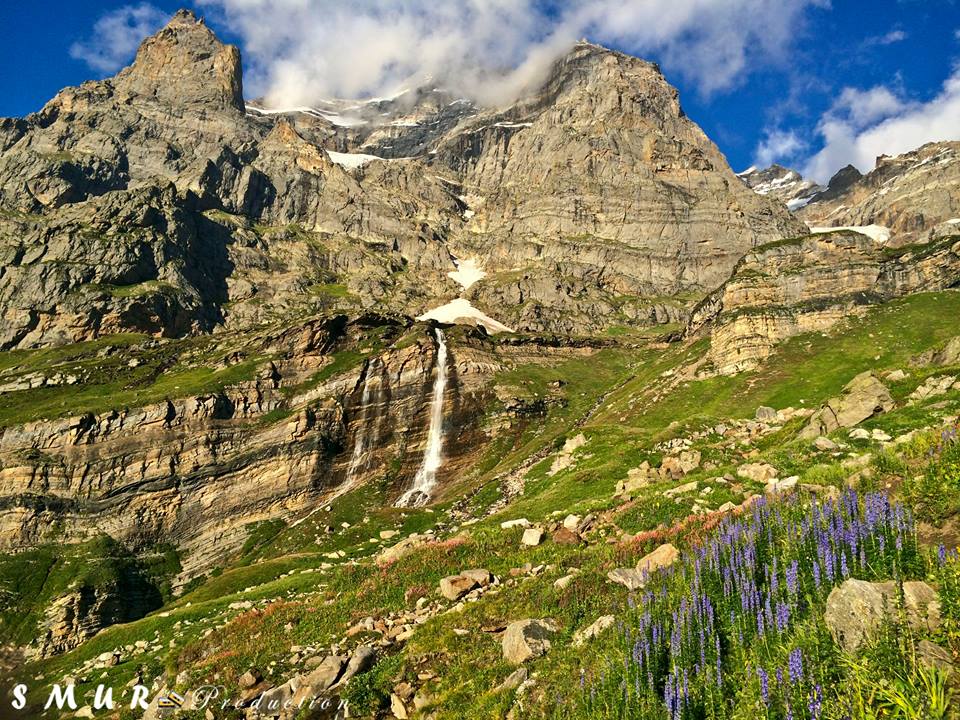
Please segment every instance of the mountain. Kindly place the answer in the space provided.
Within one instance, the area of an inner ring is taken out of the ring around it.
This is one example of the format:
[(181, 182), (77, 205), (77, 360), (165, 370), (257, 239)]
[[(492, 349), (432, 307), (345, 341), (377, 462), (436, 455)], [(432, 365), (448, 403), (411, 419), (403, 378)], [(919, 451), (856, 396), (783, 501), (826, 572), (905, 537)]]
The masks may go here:
[(764, 170), (752, 167), (738, 174), (741, 180), (757, 193), (761, 195), (769, 195), (782, 201), (791, 211), (795, 211), (803, 207), (826, 189), (812, 181), (804, 180), (799, 173), (777, 164), (774, 164)]
[[(213, 683), (246, 706), (189, 710), (229, 718), (328, 718), (330, 707), (303, 705), (309, 699), (348, 703), (351, 717), (601, 717), (644, 716), (755, 717), (765, 703), (771, 717), (814, 717), (818, 701), (839, 717), (867, 681), (885, 688), (893, 666), (907, 689), (923, 687), (921, 651), (952, 667), (956, 558), (935, 546), (955, 544), (955, 427), (960, 408), (960, 250), (956, 142), (882, 160), (866, 177), (849, 167), (822, 189), (781, 166), (735, 175), (655, 64), (581, 41), (555, 62), (544, 83), (505, 107), (484, 107), (428, 82), (384, 98), (328, 99), (308, 108), (278, 108), (244, 97), (240, 56), (190, 11), (181, 11), (114, 77), (64, 90), (33, 116), (0, 120), (0, 666), (10, 686), (30, 677), (29, 717), (56, 717), (34, 690), (72, 677), (83, 705), (92, 705), (97, 683), (114, 685), (126, 706), (138, 681), (151, 691), (147, 718), (165, 717)], [(855, 644), (873, 642), (877, 625), (896, 591), (923, 609), (939, 594), (944, 621), (937, 632), (918, 622), (896, 631), (912, 643), (872, 647), (875, 655), (844, 657)], [(802, 677), (762, 690), (756, 669), (796, 673), (799, 651)]]
[(956, 142), (928, 143), (914, 151), (893, 157), (880, 157), (872, 171), (863, 176), (849, 169), (842, 170), (831, 182), (832, 188), (800, 211), (800, 217), (812, 226), (830, 227), (879, 225), (889, 228), (900, 245), (925, 242), (932, 237), (950, 232), (942, 225), (960, 217), (960, 205), (957, 201), (960, 184), (960, 143)]

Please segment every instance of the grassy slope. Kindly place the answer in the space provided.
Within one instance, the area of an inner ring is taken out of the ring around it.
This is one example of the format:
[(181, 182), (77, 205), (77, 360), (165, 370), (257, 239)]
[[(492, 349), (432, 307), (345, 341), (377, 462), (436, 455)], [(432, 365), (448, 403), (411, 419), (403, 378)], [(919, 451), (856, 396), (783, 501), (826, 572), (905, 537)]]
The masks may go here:
[[(655, 485), (637, 503), (618, 508), (611, 497), (614, 482), (643, 458), (658, 459), (654, 442), (682, 431), (682, 425), (699, 426), (732, 417), (751, 417), (757, 405), (815, 405), (836, 392), (862, 369), (905, 367), (909, 357), (957, 333), (960, 292), (915, 296), (876, 310), (829, 333), (801, 336), (785, 343), (760, 370), (731, 378), (689, 381), (656, 400), (664, 375), (703, 349), (676, 347), (630, 355), (608, 354), (556, 368), (520, 368), (502, 379), (542, 394), (558, 376), (567, 380), (568, 407), (553, 409), (544, 422), (530, 425), (499, 465), (486, 470), (484, 478), (511, 467), (540, 447), (552, 446), (575, 432), (574, 424), (603, 392), (613, 391), (583, 429), (589, 440), (572, 467), (548, 478), (550, 457), (530, 470), (525, 493), (504, 513), (469, 527), (466, 539), (438, 544), (412, 554), (385, 572), (363, 560), (389, 542), (375, 540), (380, 529), (423, 530), (444, 519), (444, 513), (376, 511), (377, 495), (343, 498), (313, 520), (253, 542), (239, 562), (159, 613), (129, 625), (109, 629), (78, 650), (33, 669), (50, 677), (70, 671), (90, 657), (141, 638), (156, 638), (156, 650), (106, 671), (109, 678), (126, 682), (138, 663), (189, 671), (201, 678), (216, 670), (227, 681), (254, 665), (278, 680), (292, 671), (287, 665), (290, 645), (325, 645), (340, 637), (349, 625), (368, 615), (410, 607), (418, 595), (431, 596), (439, 578), (467, 567), (483, 566), (502, 576), (527, 562), (549, 566), (544, 574), (456, 613), (436, 618), (423, 625), (399, 656), (370, 675), (375, 695), (415, 669), (432, 669), (441, 678), (434, 689), (441, 717), (499, 717), (513, 700), (509, 693), (492, 690), (511, 670), (500, 659), (497, 639), (477, 629), (525, 616), (554, 617), (562, 627), (552, 652), (532, 665), (551, 692), (570, 692), (581, 666), (596, 667), (597, 647), (573, 651), (568, 642), (572, 632), (604, 612), (620, 612), (627, 594), (604, 580), (608, 569), (630, 562), (657, 542), (624, 545), (598, 542), (580, 550), (548, 543), (536, 549), (519, 546), (519, 530), (501, 531), (500, 519), (524, 515), (535, 521), (576, 508), (613, 509), (611, 520), (632, 533), (672, 523), (688, 512), (687, 505), (662, 501)], [(843, 482), (838, 457), (792, 441), (797, 423), (756, 444), (759, 456), (815, 482)], [(955, 393), (918, 408), (904, 408), (870, 423), (895, 430), (926, 423), (960, 405), (960, 394)], [(703, 444), (704, 455), (717, 463), (716, 474), (744, 460), (737, 453)], [(708, 502), (713, 508), (731, 497), (704, 472), (690, 476), (715, 489)], [(899, 398), (908, 394), (930, 371), (916, 371), (892, 389)], [(575, 565), (582, 572), (565, 591), (555, 590), (553, 581)], [(242, 600), (269, 606), (263, 614), (230, 610), (228, 604)], [(335, 561), (324, 554), (343, 549), (347, 558)], [(863, 441), (851, 450), (877, 449)], [(327, 524), (337, 528), (331, 535), (321, 531)], [(485, 489), (479, 496), (491, 500), (496, 496)], [(459, 530), (448, 527), (442, 534), (448, 538)]]

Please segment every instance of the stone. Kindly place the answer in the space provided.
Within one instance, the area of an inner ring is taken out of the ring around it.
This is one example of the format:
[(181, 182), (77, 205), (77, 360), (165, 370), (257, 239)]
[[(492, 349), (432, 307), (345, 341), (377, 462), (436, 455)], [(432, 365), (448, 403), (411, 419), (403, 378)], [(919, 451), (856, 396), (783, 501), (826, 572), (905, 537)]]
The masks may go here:
[(955, 668), (953, 662), (953, 658), (949, 651), (927, 639), (922, 639), (917, 643), (916, 650), (917, 661), (925, 667), (932, 669), (937, 669), (945, 672), (949, 678), (955, 674)]
[(755, 415), (755, 419), (759, 421), (768, 422), (768, 423), (777, 421), (778, 415), (775, 409), (765, 406), (761, 406), (757, 408)]
[(405, 720), (409, 717), (406, 706), (402, 699), (395, 693), (392, 693), (390, 697), (390, 707), (392, 715), (400, 720)]
[(573, 546), (583, 544), (583, 540), (576, 532), (563, 527), (562, 527), (552, 533), (551, 539), (554, 543), (562, 545)]
[(286, 703), (292, 701), (294, 693), (289, 683), (285, 683), (279, 686), (265, 692), (261, 695), (257, 709), (257, 716), (265, 718), (275, 718), (280, 717)]
[(516, 519), (502, 522), (500, 525), (501, 529), (510, 529), (516, 527), (526, 528), (530, 527), (531, 523), (525, 518)]
[(815, 439), (813, 446), (819, 450), (826, 452), (834, 451), (838, 449), (838, 445), (828, 438), (824, 436), (820, 436)]
[(778, 477), (778, 471), (772, 466), (766, 463), (753, 463), (740, 466), (737, 470), (737, 476), (757, 482), (765, 482)]
[(945, 394), (953, 387), (956, 380), (955, 376), (948, 375), (944, 376), (935, 376), (927, 378), (915, 391), (908, 396), (908, 400), (914, 403), (922, 401)]
[(564, 519), (563, 523), (563, 527), (568, 530), (576, 531), (581, 521), (581, 517), (577, 515), (572, 514), (568, 514)]
[(856, 428), (849, 433), (849, 438), (856, 440), (869, 440), (871, 436), (870, 432), (865, 429), (861, 428)]
[(476, 568), (463, 571), (461, 575), (474, 580), (478, 586), (485, 587), (491, 583), (493, 575), (488, 570), (481, 568)]
[(528, 679), (528, 672), (526, 667), (520, 667), (514, 671), (502, 682), (498, 688), (498, 690), (502, 690), (511, 691), (516, 689)]
[(799, 476), (794, 476), (780, 480), (776, 479), (769, 482), (764, 491), (769, 495), (775, 495), (784, 494), (795, 490), (799, 481)]
[(612, 615), (606, 615), (599, 618), (589, 626), (575, 632), (572, 641), (573, 647), (578, 647), (583, 645), (590, 640), (598, 636), (605, 630), (614, 625), (616, 618)]
[(552, 622), (538, 619), (526, 619), (510, 623), (505, 630), (502, 640), (502, 650), (504, 659), (510, 663), (519, 665), (531, 659), (542, 656), (548, 652), (551, 646), (550, 638), (555, 634), (556, 628)]
[[(894, 582), (875, 583), (854, 579), (848, 579), (832, 590), (827, 600), (824, 620), (835, 641), (847, 652), (854, 652), (875, 637), (884, 620), (896, 612), (897, 588)], [(914, 630), (930, 632), (936, 630), (940, 623), (939, 599), (933, 588), (921, 581), (911, 581), (903, 583), (904, 607), (908, 623)]]
[(895, 404), (888, 390), (872, 371), (866, 371), (856, 376), (844, 387), (839, 396), (828, 400), (811, 418), (808, 424), (800, 433), (801, 438), (812, 439), (820, 435), (826, 435), (840, 428), (851, 428), (878, 414), (887, 412), (893, 409)]
[(697, 491), (698, 485), (697, 481), (691, 481), (691, 482), (666, 490), (662, 493), (663, 497), (670, 498)]
[(246, 689), (254, 686), (261, 681), (262, 677), (258, 670), (252, 669), (242, 674), (238, 680), (240, 687)]
[(670, 543), (665, 543), (650, 553), (639, 560), (636, 566), (637, 571), (645, 575), (649, 575), (661, 569), (668, 567), (676, 562), (680, 556), (678, 549)]
[(374, 664), (376, 657), (376, 650), (372, 647), (368, 645), (360, 645), (352, 654), (342, 675), (336, 684), (341, 686), (355, 676), (364, 672), (370, 668)]
[(898, 382), (906, 379), (907, 375), (902, 369), (897, 369), (887, 373), (885, 377), (888, 381), (893, 382)]
[(647, 579), (645, 575), (634, 568), (616, 568), (608, 573), (608, 580), (625, 586), (628, 590), (632, 591), (643, 588), (645, 586)]
[(379, 532), (379, 538), (385, 540), (393, 539), (400, 533), (395, 530), (383, 530)]
[(734, 502), (727, 501), (718, 508), (717, 512), (723, 513), (727, 513), (737, 509), (738, 506), (733, 503)]
[(568, 574), (554, 581), (553, 586), (556, 589), (561, 591), (567, 588), (572, 582), (575, 578), (577, 574)]
[(544, 531), (539, 528), (527, 528), (524, 532), (521, 539), (521, 544), (528, 546), (537, 546), (543, 541)]
[(459, 599), (478, 586), (477, 581), (462, 574), (442, 578), (439, 583), (439, 588), (442, 595), (448, 600), (455, 601)]

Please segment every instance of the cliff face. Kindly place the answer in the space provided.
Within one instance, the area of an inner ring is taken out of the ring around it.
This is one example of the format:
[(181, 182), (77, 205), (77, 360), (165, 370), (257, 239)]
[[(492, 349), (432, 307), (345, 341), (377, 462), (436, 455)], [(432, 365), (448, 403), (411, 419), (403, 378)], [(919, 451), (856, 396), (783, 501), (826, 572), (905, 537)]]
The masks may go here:
[(808, 236), (759, 248), (744, 257), (727, 283), (703, 302), (692, 315), (687, 331), (693, 333), (708, 324), (711, 337), (710, 358), (715, 370), (721, 373), (731, 373), (754, 367), (771, 353), (777, 343), (793, 335), (826, 328), (864, 307), (913, 293), (955, 287), (960, 281), (960, 236), (945, 237), (919, 248), (891, 249), (860, 233), (848, 230)]

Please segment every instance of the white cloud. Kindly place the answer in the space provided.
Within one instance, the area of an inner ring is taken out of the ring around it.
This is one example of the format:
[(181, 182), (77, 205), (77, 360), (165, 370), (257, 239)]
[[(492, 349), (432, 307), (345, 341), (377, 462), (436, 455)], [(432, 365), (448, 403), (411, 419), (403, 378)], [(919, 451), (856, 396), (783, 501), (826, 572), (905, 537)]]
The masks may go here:
[(785, 162), (797, 156), (797, 154), (806, 149), (806, 144), (800, 137), (796, 131), (774, 129), (766, 131), (764, 138), (759, 144), (755, 152), (755, 164), (762, 168), (768, 167), (775, 162)]
[(883, 35), (879, 36), (871, 37), (864, 41), (863, 47), (878, 46), (888, 46), (906, 40), (909, 36), (905, 31), (898, 29), (894, 29)]
[(887, 88), (878, 87), (867, 91), (848, 89), (843, 92), (835, 106), (822, 117), (817, 129), (824, 142), (823, 148), (806, 162), (803, 175), (825, 183), (839, 168), (852, 164), (864, 173), (874, 168), (876, 158), (881, 155), (894, 155), (909, 151), (927, 142), (960, 139), (960, 65), (945, 82), (939, 94), (927, 102), (907, 102)]
[(453, 3), (434, 0), (247, 0), (197, 0), (242, 39), (247, 70), (246, 85), (274, 105), (306, 105), (326, 96), (353, 97), (390, 94), (403, 84), (431, 76), (434, 81), (488, 103), (507, 102), (525, 87), (542, 80), (551, 63), (565, 52), (576, 39), (585, 36), (596, 42), (616, 45), (637, 54), (657, 57), (670, 73), (682, 74), (706, 94), (729, 88), (753, 68), (787, 59), (807, 8), (826, 5), (828, 0), (573, 0), (560, 3), (541, 0), (461, 0)]
[(164, 25), (169, 18), (166, 13), (147, 3), (123, 6), (100, 17), (94, 25), (91, 36), (85, 40), (74, 43), (69, 50), (70, 56), (83, 61), (95, 70), (106, 73), (114, 72), (122, 67), (131, 59), (141, 41)]

